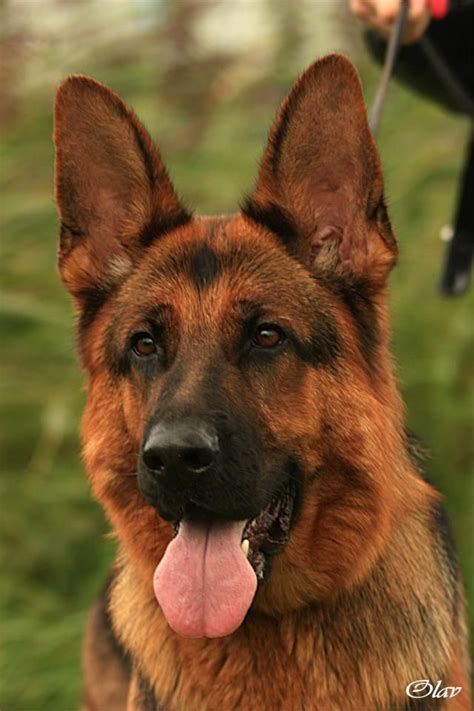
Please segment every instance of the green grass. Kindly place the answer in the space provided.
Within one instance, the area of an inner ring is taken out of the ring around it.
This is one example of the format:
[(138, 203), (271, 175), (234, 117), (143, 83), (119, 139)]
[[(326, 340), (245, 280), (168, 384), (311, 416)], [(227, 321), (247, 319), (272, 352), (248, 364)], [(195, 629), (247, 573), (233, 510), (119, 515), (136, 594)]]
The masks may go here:
[[(84, 396), (73, 347), (72, 308), (55, 272), (56, 221), (52, 195), (53, 157), (51, 139), (52, 82), (46, 81), (31, 92), (19, 118), (2, 132), (2, 296), (0, 308), (4, 370), (1, 378), (3, 446), (1, 488), (2, 512), (1, 516), (2, 562), (0, 578), (3, 642), (1, 708), (5, 711), (70, 711), (76, 707), (80, 691), (79, 650), (86, 607), (102, 583), (114, 546), (103, 538), (108, 527), (98, 506), (91, 501), (81, 466), (77, 432)], [(459, 300), (445, 301), (435, 292), (444, 247), (437, 237), (440, 227), (450, 219), (467, 125), (394, 85), (385, 116), (380, 146), (386, 172), (388, 200), (401, 249), (400, 263), (392, 279), (393, 343), (408, 410), (408, 422), (431, 450), (430, 475), (445, 495), (457, 537), (464, 573), (472, 595), (471, 502), (473, 419), (472, 327), (473, 293)], [(293, 79), (293, 70), (280, 52), (264, 80), (246, 84), (227, 101), (210, 100), (195, 111), (191, 99), (176, 101), (164, 76), (154, 72), (145, 53), (135, 52), (126, 61), (102, 61), (95, 56), (74, 69), (90, 72), (115, 87), (144, 117), (153, 135), (157, 133), (180, 191), (190, 204), (204, 211), (217, 212), (234, 209), (244, 190), (250, 188), (276, 102)], [(372, 92), (375, 71), (366, 69), (368, 93)]]

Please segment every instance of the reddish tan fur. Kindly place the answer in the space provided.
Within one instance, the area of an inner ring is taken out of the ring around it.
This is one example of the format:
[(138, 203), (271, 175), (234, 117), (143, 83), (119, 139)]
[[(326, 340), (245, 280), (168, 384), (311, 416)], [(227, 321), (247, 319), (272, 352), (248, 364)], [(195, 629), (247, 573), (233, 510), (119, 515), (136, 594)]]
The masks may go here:
[[(405, 708), (405, 686), (413, 680), (442, 678), (444, 685), (463, 686), (463, 693), (435, 708), (463, 711), (470, 709), (462, 592), (453, 622), (454, 582), (448, 579), (441, 543), (432, 531), (432, 512), (441, 495), (421, 478), (406, 448), (404, 410), (391, 364), (386, 297), (387, 275), (396, 260), (396, 246), (385, 212), (381, 166), (367, 126), (359, 81), (348, 61), (334, 55), (313, 65), (300, 79), (281, 108), (269, 138), (252, 202), (254, 209), (277, 209), (295, 223), (299, 238), (287, 251), (274, 233), (242, 213), (228, 218), (195, 218), (165, 233), (140, 253), (137, 236), (156, 222), (179, 219), (180, 205), (158, 153), (136, 116), (109, 90), (88, 78), (67, 79), (59, 91), (56, 113), (57, 199), (64, 229), (59, 268), (81, 314), (90, 288), (114, 289), (82, 337), (81, 351), (88, 378), (88, 398), (82, 427), (84, 457), (94, 496), (102, 502), (119, 541), (117, 573), (110, 604), (115, 631), (164, 709), (168, 711), (294, 710), (347, 711)], [(276, 558), (268, 583), (259, 590), (244, 624), (228, 638), (191, 640), (179, 637), (168, 627), (154, 596), (150, 579), (172, 536), (172, 528), (143, 500), (133, 474), (145, 424), (162, 387), (158, 381), (145, 393), (129, 379), (118, 380), (108, 371), (104, 354), (113, 317), (120, 312), (120, 339), (144, 304), (167, 301), (177, 308), (183, 329), (180, 348), (194, 356), (180, 392), (183, 400), (191, 399), (214, 356), (213, 343), (230, 349), (232, 334), (228, 314), (235, 299), (258, 300), (264, 291), (275, 312), (294, 321), (305, 338), (314, 296), (319, 293), (335, 317), (344, 355), (338, 369), (310, 368), (290, 355), (281, 361), (270, 382), (256, 374), (245, 389), (229, 365), (223, 386), (228, 396), (244, 403), (265, 426), (269, 438), (297, 455), (305, 471), (305, 499), (285, 550)], [(173, 276), (151, 283), (152, 265), (165, 264), (208, 240), (211, 229), (213, 249), (223, 258), (236, 245), (251, 251), (270, 283), (280, 273), (293, 275), (273, 297), (257, 278), (227, 272), (196, 301), (191, 283)], [(325, 287), (330, 281), (364, 282), (379, 332), (374, 367), (369, 369), (360, 349), (354, 321), (335, 290)], [(146, 711), (134, 674), (128, 695), (127, 711)], [(104, 700), (98, 709), (115, 709)], [(326, 476), (312, 476), (322, 466)], [(90, 650), (85, 665), (91, 673)], [(90, 154), (100, 156), (91, 166)], [(427, 626), (419, 610), (431, 620)]]
[(89, 613), (83, 644), (83, 665), (86, 682), (84, 708), (88, 711), (100, 711), (104, 708), (103, 699), (107, 699), (107, 711), (125, 711), (126, 705), (125, 701), (130, 680), (130, 671), (121, 656), (121, 652), (118, 647), (108, 626), (106, 608), (108, 601), (102, 596), (92, 607)]

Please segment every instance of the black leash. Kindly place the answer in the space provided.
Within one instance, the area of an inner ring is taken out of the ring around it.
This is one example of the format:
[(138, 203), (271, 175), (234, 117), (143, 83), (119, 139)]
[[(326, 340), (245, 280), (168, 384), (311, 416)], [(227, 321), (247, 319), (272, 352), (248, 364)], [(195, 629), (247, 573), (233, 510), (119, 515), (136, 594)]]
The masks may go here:
[[(444, 296), (459, 296), (466, 291), (469, 285), (474, 251), (474, 224), (472, 215), (473, 209), (473, 196), (469, 194), (474, 183), (474, 122), (467, 157), (463, 172), (456, 216), (456, 225), (453, 236), (447, 247), (439, 289)], [(374, 136), (377, 135), (390, 80), (393, 74), (396, 60), (401, 45), (409, 8), (409, 0), (402, 0), (400, 10), (390, 36), (386, 51), (382, 75), (370, 112), (369, 125)], [(428, 62), (459, 109), (474, 121), (474, 103), (469, 93), (428, 38), (424, 35), (419, 42), (421, 48)], [(459, 6), (463, 0), (458, 0)]]
[(402, 4), (398, 15), (392, 30), (387, 47), (384, 63), (383, 71), (372, 106), (369, 119), (369, 126), (374, 136), (378, 133), (382, 111), (386, 97), (390, 80), (392, 76), (397, 56), (400, 48), (408, 14), (409, 4), (409, 0), (402, 0)]

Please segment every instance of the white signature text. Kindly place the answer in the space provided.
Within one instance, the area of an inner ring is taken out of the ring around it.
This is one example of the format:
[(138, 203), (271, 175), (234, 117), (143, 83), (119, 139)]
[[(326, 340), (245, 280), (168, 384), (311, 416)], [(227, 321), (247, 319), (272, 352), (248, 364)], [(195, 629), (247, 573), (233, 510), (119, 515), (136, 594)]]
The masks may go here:
[(439, 680), (435, 683), (428, 680), (417, 680), (408, 684), (406, 688), (406, 694), (412, 698), (424, 698), (428, 697), (437, 698), (452, 698), (458, 695), (462, 691), (462, 687), (450, 686), (442, 687), (443, 682)]

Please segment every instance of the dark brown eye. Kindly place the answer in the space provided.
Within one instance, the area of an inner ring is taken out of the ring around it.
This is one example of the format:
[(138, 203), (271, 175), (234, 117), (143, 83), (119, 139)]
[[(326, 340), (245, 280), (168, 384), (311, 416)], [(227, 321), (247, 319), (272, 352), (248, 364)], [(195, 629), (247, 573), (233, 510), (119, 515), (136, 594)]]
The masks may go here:
[(137, 356), (144, 358), (149, 357), (153, 355), (157, 352), (157, 347), (155, 341), (151, 335), (145, 332), (141, 332), (134, 335), (132, 339), (132, 349)]
[(253, 345), (262, 348), (274, 348), (282, 343), (285, 339), (285, 335), (282, 330), (278, 326), (271, 324), (263, 324), (256, 329), (252, 341)]

